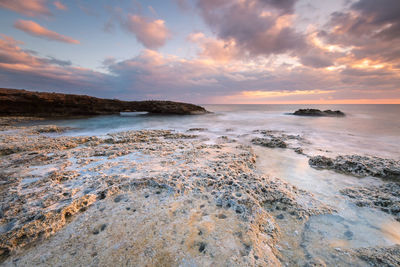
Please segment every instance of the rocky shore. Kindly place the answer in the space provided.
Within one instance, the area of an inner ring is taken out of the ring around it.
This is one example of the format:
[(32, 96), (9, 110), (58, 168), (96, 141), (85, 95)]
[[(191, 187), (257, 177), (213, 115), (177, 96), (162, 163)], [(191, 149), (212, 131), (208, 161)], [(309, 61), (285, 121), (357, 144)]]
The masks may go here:
[(45, 265), (88, 264), (95, 261), (100, 265), (137, 263), (156, 266), (160, 263), (181, 264), (212, 265), (229, 262), (234, 265), (279, 266), (279, 253), (274, 246), (279, 236), (279, 226), (264, 207), (289, 211), (297, 220), (306, 220), (310, 215), (330, 212), (327, 208), (303, 206), (296, 199), (305, 193), (281, 181), (270, 179), (257, 173), (254, 166), (255, 156), (250, 147), (223, 139), (216, 145), (206, 145), (196, 135), (176, 133), (169, 131), (134, 131), (111, 134), (105, 138), (91, 137), (48, 137), (48, 132), (61, 132), (66, 129), (55, 126), (35, 126), (31, 127), (15, 127), (3, 132), (0, 139), (1, 163), (1, 176), (0, 253), (5, 265)]
[(47, 117), (100, 115), (113, 114), (117, 114), (121, 112), (146, 112), (160, 114), (167, 114), (190, 115), (208, 113), (205, 109), (196, 105), (184, 103), (168, 101), (124, 101), (113, 99), (104, 99), (82, 95), (78, 95), (54, 93), (34, 92), (23, 90), (0, 88), (0, 116), (24, 116)]
[[(204, 128), (191, 128), (185, 133), (163, 130), (124, 131), (103, 136), (89, 136), (71, 137), (62, 134), (69, 128), (52, 125), (30, 126), (16, 126), (8, 119), (1, 125), (0, 138), (0, 263), (5, 266), (69, 266), (73, 265), (172, 266), (284, 266), (290, 264), (309, 266), (350, 263), (354, 266), (367, 266), (380, 258), (388, 250), (362, 251), (350, 250), (346, 252), (328, 248), (334, 257), (326, 262), (311, 250), (312, 240), (306, 235), (312, 225), (309, 218), (332, 214), (335, 210), (315, 199), (313, 195), (278, 178), (260, 173), (256, 167), (257, 158), (251, 146), (230, 137), (220, 136), (213, 144), (200, 135), (208, 130)], [(249, 141), (262, 146), (294, 149), (297, 153), (307, 142), (303, 137), (282, 132), (261, 130), (253, 132)], [(394, 198), (389, 210), (392, 214), (398, 200)], [(365, 196), (365, 201), (374, 205), (376, 201)], [(282, 243), (291, 244), (283, 249)]]

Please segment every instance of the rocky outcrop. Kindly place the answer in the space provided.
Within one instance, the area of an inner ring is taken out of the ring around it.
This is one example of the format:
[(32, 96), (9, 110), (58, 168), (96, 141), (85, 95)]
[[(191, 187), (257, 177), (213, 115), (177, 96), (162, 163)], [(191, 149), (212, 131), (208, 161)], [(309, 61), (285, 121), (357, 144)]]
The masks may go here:
[(396, 183), (389, 183), (377, 186), (363, 187), (354, 187), (348, 188), (341, 190), (341, 193), (349, 197), (357, 206), (362, 207), (370, 207), (382, 210), (383, 211), (394, 216), (396, 220), (400, 222), (400, 184)]
[(395, 160), (388, 159), (384, 159), (377, 157), (371, 157), (355, 155), (346, 155), (344, 156), (339, 156), (333, 159), (323, 156), (317, 156), (309, 158), (309, 163), (311, 167), (319, 169), (330, 169), (338, 172), (352, 175), (360, 177), (371, 176), (385, 178), (400, 178), (400, 162)]
[(255, 134), (261, 135), (264, 137), (256, 137), (251, 140), (252, 144), (266, 147), (271, 148), (286, 148), (293, 149), (296, 153), (303, 154), (303, 150), (298, 146), (304, 143), (308, 143), (305, 139), (299, 135), (295, 135), (287, 134), (281, 131), (267, 130), (256, 130), (252, 132)]
[(253, 144), (267, 147), (272, 148), (286, 148), (287, 146), (287, 144), (282, 140), (278, 138), (269, 138), (271, 139), (263, 138), (256, 138), (252, 139), (252, 141)]
[(356, 254), (362, 259), (366, 261), (370, 266), (378, 266), (385, 267), (400, 266), (400, 245), (394, 245), (396, 246), (389, 247), (367, 248), (361, 248), (356, 250)]
[(296, 111), (291, 115), (306, 116), (319, 116), (338, 117), (342, 117), (346, 114), (341, 111), (337, 110), (336, 111), (328, 110), (322, 111), (318, 109), (300, 109)]
[(0, 89), (0, 115), (11, 116), (35, 116), (42, 117), (65, 116), (96, 115), (117, 114), (121, 112), (146, 112), (160, 114), (177, 114), (182, 115), (203, 114), (208, 112), (204, 108), (196, 105), (184, 103), (168, 101), (123, 101), (115, 99), (104, 99), (83, 95), (62, 94), (56, 93), (33, 92), (24, 90), (8, 89)]

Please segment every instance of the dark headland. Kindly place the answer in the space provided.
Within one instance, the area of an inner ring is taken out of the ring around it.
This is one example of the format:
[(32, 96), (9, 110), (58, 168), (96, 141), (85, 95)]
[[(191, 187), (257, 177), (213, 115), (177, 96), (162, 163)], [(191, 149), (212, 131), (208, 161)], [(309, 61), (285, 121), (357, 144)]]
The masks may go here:
[(6, 89), (0, 88), (0, 115), (5, 116), (30, 116), (47, 117), (70, 116), (102, 115), (115, 114), (122, 112), (146, 112), (158, 114), (167, 114), (190, 115), (203, 114), (208, 112), (204, 108), (193, 104), (169, 101), (157, 101), (153, 100), (145, 101), (123, 101), (115, 99), (105, 99), (93, 97), (85, 95), (79, 95), (55, 93), (36, 92), (14, 89)]

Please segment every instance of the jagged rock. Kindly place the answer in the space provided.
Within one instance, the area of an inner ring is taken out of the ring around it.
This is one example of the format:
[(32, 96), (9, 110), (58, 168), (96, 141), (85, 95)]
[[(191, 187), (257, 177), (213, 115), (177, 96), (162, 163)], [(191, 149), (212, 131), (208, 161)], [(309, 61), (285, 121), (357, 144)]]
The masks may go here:
[(271, 148), (286, 148), (287, 146), (287, 144), (282, 140), (278, 138), (254, 138), (253, 140), (252, 138), (252, 143), (256, 145), (259, 145)]
[(182, 115), (201, 114), (208, 113), (204, 108), (196, 105), (184, 103), (168, 101), (124, 101), (113, 99), (104, 99), (83, 95), (78, 95), (54, 93), (34, 92), (24, 90), (10, 89), (0, 89), (0, 115), (11, 116), (37, 116), (42, 117), (65, 116), (93, 115), (116, 114), (123, 112), (147, 112), (161, 114), (178, 114)]
[(366, 261), (370, 266), (389, 267), (400, 266), (400, 245), (394, 245), (396, 246), (389, 247), (367, 248), (361, 248), (356, 250), (356, 254), (362, 259)]
[(354, 155), (346, 155), (344, 156), (339, 156), (333, 159), (323, 156), (317, 156), (309, 158), (309, 163), (311, 167), (319, 169), (330, 169), (342, 173), (349, 174), (360, 177), (371, 176), (385, 178), (400, 178), (400, 162), (395, 160), (387, 159), (383, 159), (378, 157), (374, 157)]
[(353, 187), (344, 189), (340, 191), (343, 194), (351, 198), (351, 199), (357, 206), (364, 207), (370, 207), (379, 209), (385, 212), (394, 216), (396, 220), (400, 222), (400, 184), (394, 183), (388, 183), (383, 185), (378, 186), (362, 187)]
[(318, 109), (299, 109), (293, 113), (293, 115), (304, 116), (323, 116), (338, 117), (342, 117), (346, 115), (342, 112), (338, 110), (335, 111), (329, 110), (322, 111)]

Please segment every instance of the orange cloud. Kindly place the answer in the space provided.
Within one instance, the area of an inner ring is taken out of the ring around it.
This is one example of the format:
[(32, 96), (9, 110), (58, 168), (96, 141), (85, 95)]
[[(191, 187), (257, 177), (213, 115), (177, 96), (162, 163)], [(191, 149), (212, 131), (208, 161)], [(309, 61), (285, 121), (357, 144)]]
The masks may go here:
[(60, 1), (56, 1), (53, 3), (56, 8), (60, 10), (64, 10), (64, 11), (68, 9), (67, 6), (66, 6), (62, 3)]
[(240, 95), (240, 97), (253, 98), (270, 98), (286, 96), (303, 95), (308, 95), (325, 94), (332, 93), (335, 91), (329, 90), (324, 90), (326, 91), (318, 90), (304, 90), (302, 91), (298, 90), (292, 91), (285, 90), (281, 91), (243, 91)]
[(66, 36), (60, 34), (49, 30), (36, 23), (36, 22), (24, 20), (18, 20), (14, 25), (16, 28), (21, 30), (33, 36), (44, 38), (50, 40), (58, 41), (73, 44), (77, 44), (81, 43), (79, 41)]
[(22, 14), (25, 15), (33, 17), (35, 16), (42, 15), (51, 15), (51, 13), (47, 7), (46, 4), (47, 0), (0, 0), (0, 8), (2, 8), (9, 9)]

